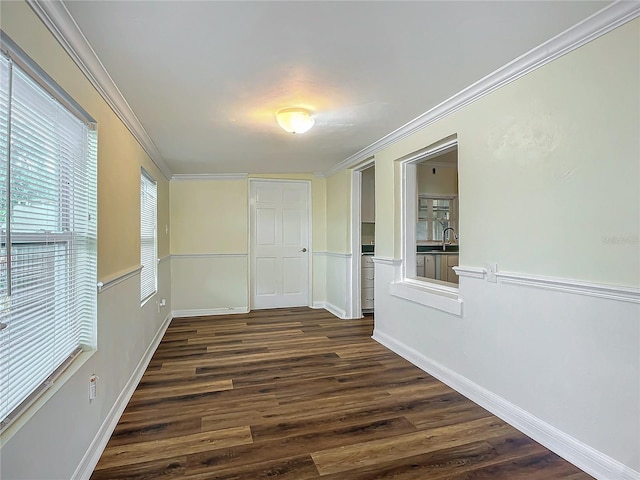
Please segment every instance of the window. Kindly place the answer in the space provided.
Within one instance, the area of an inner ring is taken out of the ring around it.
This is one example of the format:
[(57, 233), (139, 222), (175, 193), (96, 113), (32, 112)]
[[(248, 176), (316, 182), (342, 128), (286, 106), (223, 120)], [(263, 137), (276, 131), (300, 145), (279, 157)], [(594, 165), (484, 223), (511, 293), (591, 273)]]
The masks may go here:
[(0, 61), (0, 386), (0, 430), (4, 429), (50, 387), (62, 371), (83, 351), (95, 349), (97, 255), (96, 190), (97, 137), (93, 120), (3, 34)]
[(141, 199), (140, 233), (141, 241), (141, 263), (142, 267), (141, 276), (141, 302), (143, 303), (157, 291), (157, 185), (154, 179), (143, 169), (141, 173), (141, 189), (140, 187)]
[(458, 279), (454, 269), (458, 264), (458, 187), (457, 164), (457, 138), (453, 136), (398, 160), (402, 170), (402, 261), (400, 279), (390, 286), (390, 294), (451, 313), (461, 315), (461, 301), (458, 296)]
[[(455, 195), (443, 196), (438, 196), (431, 194), (418, 194), (418, 214), (416, 236), (417, 242), (433, 243), (442, 241), (444, 235), (445, 229), (452, 228), (457, 232), (457, 198)], [(425, 166), (419, 165), (418, 169)]]

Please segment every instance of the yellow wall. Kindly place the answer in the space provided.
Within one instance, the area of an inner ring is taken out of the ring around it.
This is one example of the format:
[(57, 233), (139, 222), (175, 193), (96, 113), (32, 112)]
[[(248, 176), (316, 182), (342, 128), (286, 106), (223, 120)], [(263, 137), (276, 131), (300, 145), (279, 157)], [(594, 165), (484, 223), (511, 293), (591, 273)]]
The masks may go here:
[[(418, 194), (445, 195), (457, 195), (458, 191), (458, 183), (457, 168), (443, 167), (433, 167), (429, 165), (418, 164), (417, 168), (418, 184)], [(433, 173), (433, 168), (436, 168), (436, 174)]]
[(247, 213), (248, 205), (247, 180), (202, 180), (172, 181), (170, 185), (171, 197), (171, 254), (220, 253), (247, 253), (247, 236), (248, 230)]
[[(459, 141), (460, 230), (460, 265), (481, 267), (493, 260), (502, 270), (632, 286), (640, 284), (639, 221), (640, 190), (638, 186), (640, 149), (638, 138), (639, 112), (638, 24), (635, 20), (504, 87), (381, 151), (376, 153), (376, 254), (400, 258), (400, 172), (396, 160), (456, 133)], [(328, 225), (344, 221), (339, 213), (336, 219), (328, 218)]]
[[(326, 179), (309, 174), (267, 174), (263, 175), (250, 175), (247, 179), (229, 180), (224, 179), (174, 180), (170, 182), (171, 200), (171, 237), (172, 273), (176, 280), (171, 287), (174, 309), (185, 313), (189, 310), (219, 312), (232, 308), (236, 311), (248, 308), (249, 296), (248, 255), (249, 197), (249, 178), (260, 178), (310, 181), (312, 200), (312, 252), (324, 251), (326, 247)], [(313, 301), (324, 299), (324, 263), (313, 256)], [(233, 265), (234, 274), (228, 273)]]
[(351, 170), (344, 170), (326, 179), (327, 203), (327, 251), (335, 253), (347, 253), (351, 251), (350, 240), (350, 215), (351, 203), (350, 199), (351, 185)]
[(314, 177), (312, 184), (312, 212), (313, 222), (312, 243), (313, 251), (326, 251), (327, 247), (327, 194), (326, 179), (323, 177)]
[[(171, 254), (220, 253), (248, 253), (248, 182), (245, 178), (237, 180), (175, 180), (171, 182), (171, 223), (172, 227), (171, 246)], [(297, 174), (283, 174), (281, 175), (251, 175), (250, 178), (293, 179), (311, 181), (312, 199), (312, 238), (314, 251), (325, 249), (325, 224), (326, 220), (325, 179), (311, 175)]]
[[(168, 181), (151, 161), (145, 152), (68, 56), (63, 51), (57, 42), (51, 40), (50, 34), (34, 16), (27, 5), (21, 2), (2, 2), (2, 29), (24, 50), (98, 122), (98, 279), (106, 279), (140, 265), (140, 226), (139, 222), (140, 208), (140, 166), (144, 167), (158, 182), (158, 225), (169, 224), (168, 193)], [(169, 253), (169, 242), (166, 235), (159, 235), (158, 253), (161, 258)]]

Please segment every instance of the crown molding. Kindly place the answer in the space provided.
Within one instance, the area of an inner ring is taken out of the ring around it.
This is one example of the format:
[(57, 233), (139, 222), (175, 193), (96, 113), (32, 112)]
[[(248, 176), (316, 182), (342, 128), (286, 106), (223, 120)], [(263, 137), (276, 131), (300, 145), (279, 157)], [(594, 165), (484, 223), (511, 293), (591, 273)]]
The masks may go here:
[(620, 26), (640, 16), (640, 3), (636, 1), (628, 1), (618, 0), (561, 33), (524, 54), (483, 78), (379, 140), (350, 156), (325, 172), (325, 176), (331, 176), (344, 169), (351, 168), (385, 148), (436, 122), (454, 112), (470, 104), (509, 83), (611, 31)]
[(89, 43), (63, 2), (59, 0), (25, 0), (28, 4), (80, 69), (94, 87), (132, 134), (167, 180), (171, 180), (172, 172), (167, 165), (159, 151)]
[(243, 180), (248, 177), (248, 173), (236, 173), (234, 174), (174, 174), (171, 178), (172, 181), (206, 181), (235, 180)]
[[(634, 19), (640, 15), (639, 2), (619, 0), (519, 57), (451, 97), (440, 104), (324, 172), (324, 176), (330, 176), (344, 169), (352, 167), (365, 160), (384, 148), (397, 142), (505, 85)], [(172, 178), (172, 173), (153, 142), (61, 0), (25, 0), (133, 135), (168, 180)]]

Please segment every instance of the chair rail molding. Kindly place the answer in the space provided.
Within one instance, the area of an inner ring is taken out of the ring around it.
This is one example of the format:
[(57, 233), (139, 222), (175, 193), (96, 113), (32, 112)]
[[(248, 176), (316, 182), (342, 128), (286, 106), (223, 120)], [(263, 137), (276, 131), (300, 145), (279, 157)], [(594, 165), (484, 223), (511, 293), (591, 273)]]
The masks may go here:
[[(640, 303), (640, 288), (594, 283), (573, 279), (509, 272), (497, 271), (495, 275), (499, 284), (527, 286), (570, 293), (633, 303)], [(452, 267), (459, 277), (464, 277), (478, 279), (487, 279), (486, 268), (465, 266)]]
[(127, 270), (107, 277), (101, 281), (100, 280), (97, 284), (98, 293), (101, 293), (106, 290), (116, 285), (125, 281), (134, 276), (139, 275), (142, 269), (142, 265), (139, 265)]
[(170, 254), (171, 259), (187, 259), (210, 258), (244, 258), (248, 256), (248, 253), (191, 253), (187, 254)]

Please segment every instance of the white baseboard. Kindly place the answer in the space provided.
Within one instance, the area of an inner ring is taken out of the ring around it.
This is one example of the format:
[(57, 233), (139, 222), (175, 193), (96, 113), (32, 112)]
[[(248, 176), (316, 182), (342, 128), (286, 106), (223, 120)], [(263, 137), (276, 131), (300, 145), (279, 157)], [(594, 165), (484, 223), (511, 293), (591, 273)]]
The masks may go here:
[(560, 430), (501, 397), (425, 356), (419, 352), (376, 328), (372, 338), (484, 408), (587, 473), (601, 480), (640, 480), (640, 473)]
[(319, 309), (324, 308), (325, 309), (337, 317), (341, 319), (349, 319), (346, 312), (343, 310), (328, 302), (324, 302), (314, 301), (311, 308)]
[(246, 306), (238, 306), (236, 307), (219, 308), (207, 309), (193, 309), (173, 310), (172, 313), (173, 318), (184, 317), (209, 316), (217, 315), (240, 314), (245, 313), (249, 313), (249, 308)]
[(132, 374), (101, 426), (71, 478), (73, 480), (88, 480), (91, 476), (117, 424), (129, 401), (136, 389), (151, 359), (163, 337), (172, 319), (171, 314), (168, 314)]

